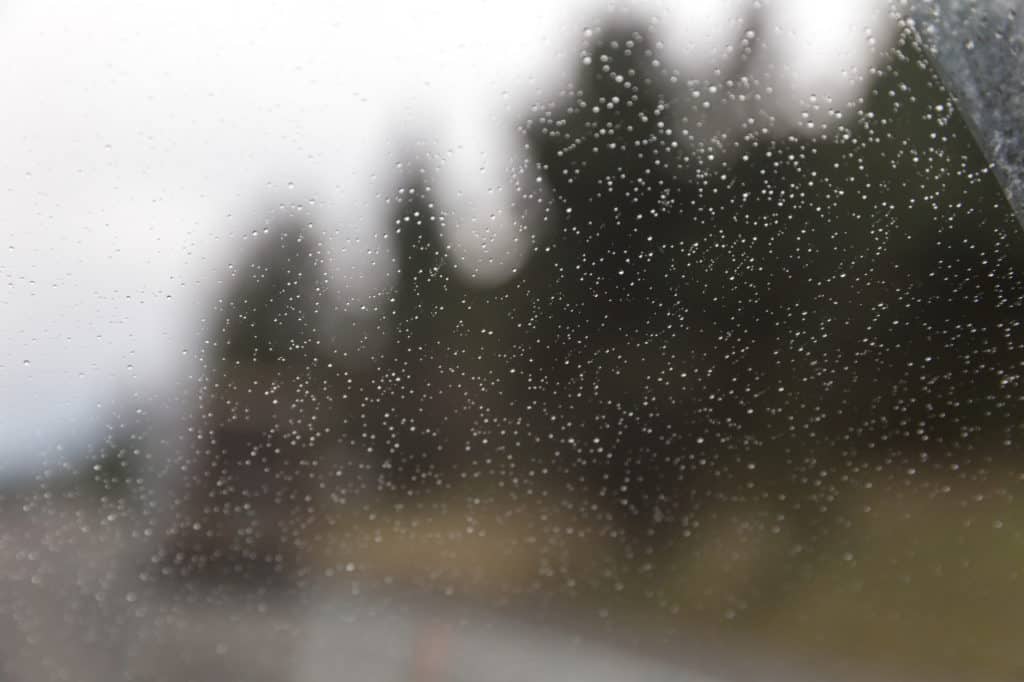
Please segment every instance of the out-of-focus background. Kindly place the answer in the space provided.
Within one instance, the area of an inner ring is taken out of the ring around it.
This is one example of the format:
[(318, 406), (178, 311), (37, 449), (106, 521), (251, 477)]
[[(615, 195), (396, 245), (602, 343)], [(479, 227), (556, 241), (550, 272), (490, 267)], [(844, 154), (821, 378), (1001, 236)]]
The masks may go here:
[(1021, 679), (1024, 539), (1020, 446), (1024, 393), (1022, 234), (994, 174), (900, 8), (878, 3), (660, 3), (551, 7), (552, 3), (247, 4), (244, 8), (104, 2), (79, 6), (11, 1), (0, 5), (0, 213), (3, 229), (0, 384), (0, 672), (10, 680), (878, 679)]

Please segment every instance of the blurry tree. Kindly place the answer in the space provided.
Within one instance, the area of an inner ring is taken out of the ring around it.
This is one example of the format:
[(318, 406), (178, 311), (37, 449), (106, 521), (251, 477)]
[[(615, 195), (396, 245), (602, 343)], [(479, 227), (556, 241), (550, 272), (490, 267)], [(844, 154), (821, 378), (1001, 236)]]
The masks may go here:
[(392, 228), (394, 256), (393, 276), (395, 281), (389, 292), (389, 304), (386, 322), (390, 339), (380, 371), (378, 416), (386, 483), (405, 495), (437, 485), (438, 467), (450, 443), (445, 425), (448, 414), (458, 409), (457, 399), (446, 391), (443, 369), (452, 363), (447, 347), (452, 340), (453, 279), (438, 214), (424, 182), (418, 178), (408, 187), (404, 187), (396, 194), (394, 223)]
[(334, 428), (338, 411), (330, 349), (322, 346), (322, 307), (328, 287), (319, 237), (309, 223), (294, 215), (270, 225), (252, 253), (232, 272), (234, 281), (226, 297), (220, 301), (205, 359), (205, 374), (199, 395), (200, 416), (194, 430), (198, 457), (187, 474), (176, 515), (179, 539), (169, 558), (182, 572), (213, 570), (235, 576), (265, 575), (285, 572), (295, 557), (296, 547), (304, 543), (303, 528), (316, 520), (315, 496), (319, 493), (324, 461), (336, 453)]
[[(698, 525), (697, 516), (716, 506), (757, 505), (766, 519), (784, 519), (800, 548), (827, 541), (821, 512), (838, 505), (841, 482), (925, 464), (946, 470), (1013, 442), (1020, 427), (1013, 418), (1021, 382), (1022, 250), (1009, 208), (953, 104), (907, 32), (874, 75), (868, 95), (850, 107), (822, 102), (824, 121), (793, 135), (773, 130), (763, 102), (771, 96), (756, 12), (743, 22), (732, 59), (707, 80), (691, 82), (663, 65), (661, 49), (647, 28), (610, 24), (587, 37), (575, 83), (523, 124), (525, 139), (554, 199), (525, 266), (509, 282), (481, 287), (460, 276), (444, 223), (450, 216), (434, 201), (425, 170), (406, 177), (394, 197), (392, 285), (378, 298), (380, 349), (360, 364), (338, 349), (357, 328), (349, 318), (325, 322), (323, 305), (330, 286), (314, 230), (291, 218), (263, 237), (251, 263), (234, 271), (234, 288), (219, 307), (220, 326), (210, 343), (197, 436), (202, 463), (190, 477), (190, 537), (222, 544), (195, 552), (208, 558), (231, 550), (277, 567), (317, 510), (325, 471), (335, 473), (362, 450), (373, 480), (331, 475), (342, 486), (375, 486), (401, 499), (427, 491), (451, 494), (463, 483), (540, 496), (553, 489), (583, 527), (625, 539), (629, 552), (664, 552)], [(783, 574), (765, 571), (760, 593)]]
[[(663, 524), (672, 537), (704, 498), (772, 502), (813, 513), (835, 501), (834, 486), (822, 486), (817, 471), (861, 472), (930, 459), (946, 468), (1017, 429), (1005, 388), (1022, 359), (1014, 322), (1021, 303), (1019, 239), (1011, 213), (961, 117), (909, 33), (902, 34), (889, 62), (878, 68), (867, 99), (850, 109), (826, 102), (826, 126), (782, 137), (750, 127), (766, 85), (755, 70), (759, 31), (756, 13), (747, 19), (736, 61), (701, 91), (721, 93), (717, 105), (740, 123), (730, 135), (704, 139), (685, 128), (707, 121), (660, 66), (657, 47), (642, 29), (607, 27), (586, 45), (579, 77), (562, 100), (529, 122), (531, 143), (559, 206), (557, 229), (526, 266), (523, 282), (530, 295), (530, 347), (546, 351), (535, 371), (537, 430), (556, 423), (555, 454), (592, 495), (607, 498), (641, 537)], [(701, 160), (713, 148), (724, 161)]]

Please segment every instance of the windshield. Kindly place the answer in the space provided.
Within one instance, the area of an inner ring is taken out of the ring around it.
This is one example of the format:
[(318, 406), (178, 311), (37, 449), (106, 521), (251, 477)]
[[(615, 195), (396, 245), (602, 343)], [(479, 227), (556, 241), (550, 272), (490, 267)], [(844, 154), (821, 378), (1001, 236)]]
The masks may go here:
[(1024, 473), (1018, 464), (1024, 412), (1024, 247), (1020, 216), (1020, 19), (1002, 2), (915, 4), (873, 2), (441, 3), (174, 4), (104, 0), (84, 6), (14, 0), (0, 4), (0, 205), (5, 343), (0, 351), (0, 678), (16, 680), (591, 680), (1016, 679), (1024, 665), (1016, 639), (1024, 600)]

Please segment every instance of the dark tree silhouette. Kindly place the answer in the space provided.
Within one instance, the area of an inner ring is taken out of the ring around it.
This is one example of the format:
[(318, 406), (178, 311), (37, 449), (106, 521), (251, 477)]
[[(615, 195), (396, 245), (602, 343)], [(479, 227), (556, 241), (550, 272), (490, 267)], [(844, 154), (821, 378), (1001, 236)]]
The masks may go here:
[(199, 397), (199, 420), (195, 427), (195, 447), (199, 456), (187, 475), (178, 506), (176, 539), (168, 556), (173, 570), (206, 575), (216, 573), (238, 577), (284, 574), (294, 565), (296, 546), (303, 541), (302, 528), (316, 519), (310, 498), (319, 490), (323, 459), (333, 456), (331, 425), (338, 419), (329, 349), (322, 344), (321, 311), (328, 289), (317, 232), (294, 216), (273, 224), (243, 265), (234, 271), (233, 290), (217, 305), (218, 332), (212, 335), (205, 358), (205, 374)]
[[(805, 545), (823, 542), (819, 513), (837, 500), (836, 481), (927, 462), (932, 466), (968, 463), (978, 450), (1018, 438), (1014, 409), (1020, 390), (1023, 253), (1011, 212), (959, 115), (913, 40), (903, 35), (889, 62), (876, 70), (868, 97), (828, 119), (829, 127), (797, 136), (761, 131), (767, 89), (759, 72), (759, 17), (753, 13), (742, 27), (732, 61), (695, 89), (715, 95), (711, 115), (661, 62), (660, 48), (646, 28), (610, 25), (588, 37), (575, 84), (522, 126), (536, 166), (553, 195), (547, 222), (521, 271), (508, 282), (481, 287), (459, 276), (445, 233), (446, 210), (432, 196), (426, 171), (402, 179), (388, 233), (394, 255), (391, 286), (378, 298), (380, 349), (360, 365), (337, 350), (355, 323), (346, 318), (324, 330), (325, 292), (331, 291), (315, 232), (293, 221), (279, 227), (234, 278), (238, 284), (219, 307), (219, 328), (211, 340), (198, 434), (201, 466), (191, 480), (191, 503), (202, 519), (190, 537), (221, 544), (206, 556), (233, 551), (276, 565), (316, 506), (315, 480), (363, 452), (373, 480), (341, 477), (339, 485), (375, 487), (397, 500), (424, 493), (452, 494), (463, 483), (501, 488), (518, 499), (554, 492), (587, 528), (626, 539), (629, 551), (651, 553), (667, 549), (708, 505), (756, 503), (792, 524)], [(733, 124), (715, 137), (698, 134), (713, 115)]]

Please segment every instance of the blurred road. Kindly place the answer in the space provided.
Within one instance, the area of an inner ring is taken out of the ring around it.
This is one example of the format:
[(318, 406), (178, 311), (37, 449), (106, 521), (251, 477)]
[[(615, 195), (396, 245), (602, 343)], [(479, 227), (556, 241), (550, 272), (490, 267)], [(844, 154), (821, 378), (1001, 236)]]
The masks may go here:
[(544, 619), (548, 614), (515, 614), (418, 594), (371, 594), (351, 581), (344, 587), (311, 587), (289, 597), (271, 591), (185, 587), (143, 588), (138, 582), (138, 556), (125, 549), (139, 544), (139, 533), (114, 517), (103, 518), (78, 511), (40, 507), (0, 517), (0, 680), (15, 682), (128, 680), (322, 682), (338, 680), (413, 682), (506, 682), (559, 680), (715, 682), (883, 679), (789, 665), (726, 647), (682, 639), (677, 645), (642, 650), (622, 636)]
[(581, 679), (597, 682), (618, 680), (711, 682), (713, 678), (690, 672), (675, 665), (624, 652), (566, 634), (497, 618), (475, 618), (461, 625), (445, 620), (444, 613), (404, 610), (398, 614), (387, 611), (351, 613), (330, 606), (314, 617), (309, 637), (296, 661), (295, 679), (307, 682), (342, 679), (361, 680), (468, 681), (518, 682), (529, 679), (541, 682)]

